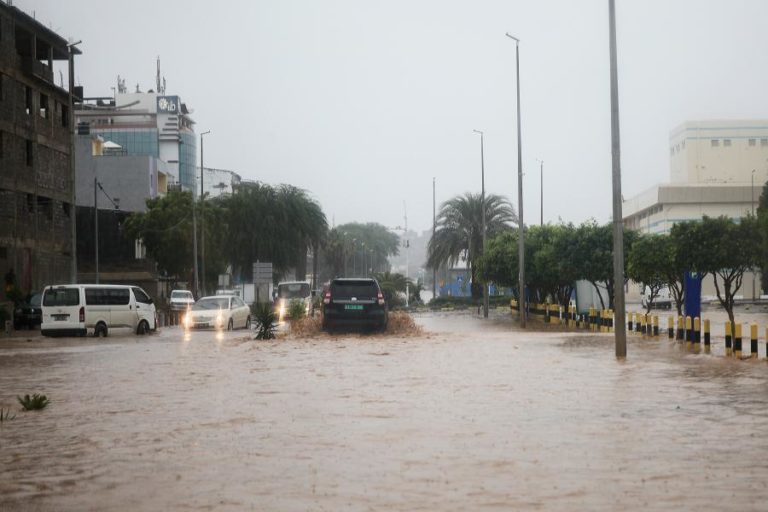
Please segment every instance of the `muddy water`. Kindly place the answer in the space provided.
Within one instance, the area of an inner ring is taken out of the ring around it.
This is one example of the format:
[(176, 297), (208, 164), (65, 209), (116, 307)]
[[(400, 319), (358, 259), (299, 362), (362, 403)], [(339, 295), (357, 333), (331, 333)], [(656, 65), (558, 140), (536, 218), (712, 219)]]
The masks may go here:
[(768, 367), (765, 362), (742, 362), (686, 353), (673, 344), (630, 339), (630, 357), (624, 364), (615, 362), (611, 336), (520, 332), (501, 317), (484, 323), (467, 315), (427, 315), (418, 319), (430, 332), (417, 339), (341, 336), (310, 341), (250, 342), (240, 332), (220, 337), (200, 332), (186, 338), (175, 328), (147, 338), (121, 337), (108, 341), (0, 342), (0, 404), (17, 409), (15, 395), (41, 391), (54, 400), (44, 412), (17, 413), (17, 418), (0, 426), (0, 510), (70, 511), (93, 510), (264, 510), (268, 511), (375, 510), (765, 510), (768, 497)]

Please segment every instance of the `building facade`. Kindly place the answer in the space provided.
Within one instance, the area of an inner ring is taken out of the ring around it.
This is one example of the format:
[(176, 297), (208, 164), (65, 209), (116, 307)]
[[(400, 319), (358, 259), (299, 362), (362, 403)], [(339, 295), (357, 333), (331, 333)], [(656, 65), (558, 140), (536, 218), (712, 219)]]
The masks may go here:
[[(77, 133), (82, 136), (100, 137), (107, 144), (124, 156), (149, 156), (164, 162), (165, 171), (159, 176), (160, 189), (176, 186), (189, 191), (196, 191), (197, 149), (191, 112), (178, 96), (153, 91), (128, 93), (120, 80), (114, 97), (87, 98), (76, 109)], [(78, 174), (82, 170), (78, 164)]]
[[(66, 40), (17, 8), (0, 2), (0, 268), (4, 274), (12, 269), (22, 293), (32, 293), (46, 285), (69, 282), (73, 277), (73, 226), (75, 215), (73, 203), (73, 176), (71, 165), (71, 110), (68, 90), (54, 82), (55, 68), (68, 69), (70, 50)], [(72, 54), (81, 53), (73, 47)]]
[[(202, 189), (207, 198), (213, 198), (226, 195), (231, 195), (235, 187), (239, 185), (242, 180), (240, 175), (232, 171), (227, 170), (204, 167), (201, 174), (203, 178)], [(200, 167), (198, 167), (198, 173), (200, 173)]]
[[(687, 122), (672, 130), (669, 140), (670, 162), (670, 183), (656, 185), (623, 202), (623, 218), (625, 228), (653, 234), (669, 233), (673, 225), (680, 222), (702, 219), (705, 215), (711, 217), (725, 216), (736, 220), (755, 213), (762, 188), (768, 179), (768, 120), (708, 120)], [(750, 273), (744, 277), (743, 297), (758, 298), (761, 294), (758, 277)], [(714, 295), (714, 286), (710, 277), (703, 284), (702, 294)], [(640, 291), (630, 288), (630, 296)]]

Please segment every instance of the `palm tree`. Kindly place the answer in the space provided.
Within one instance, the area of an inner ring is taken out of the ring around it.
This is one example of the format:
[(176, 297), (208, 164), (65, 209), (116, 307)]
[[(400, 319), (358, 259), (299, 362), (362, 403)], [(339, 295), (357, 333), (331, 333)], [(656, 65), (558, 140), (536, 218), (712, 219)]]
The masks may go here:
[[(466, 193), (462, 196), (457, 196), (442, 204), (436, 219), (436, 230), (428, 245), (428, 254), (427, 267), (435, 269), (444, 265), (453, 266), (460, 260), (466, 261), (471, 272), (472, 284), (472, 296), (478, 299), (483, 290), (475, 280), (476, 272), (474, 262), (482, 253), (482, 214), (483, 208), (481, 194)], [(500, 195), (490, 194), (485, 197), (485, 210), (487, 237), (489, 239), (517, 223), (517, 217), (511, 203)]]

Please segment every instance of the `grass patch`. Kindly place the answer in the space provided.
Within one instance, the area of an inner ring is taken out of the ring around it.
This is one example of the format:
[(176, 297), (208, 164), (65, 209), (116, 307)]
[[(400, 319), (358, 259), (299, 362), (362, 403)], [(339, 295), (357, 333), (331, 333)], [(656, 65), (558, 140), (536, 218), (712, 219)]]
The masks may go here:
[(24, 398), (17, 396), (17, 399), (22, 406), (24, 410), (28, 411), (35, 410), (40, 410), (45, 408), (51, 401), (44, 395), (38, 394), (36, 393), (30, 396), (29, 393), (23, 397)]
[(13, 420), (16, 416), (15, 414), (11, 414), (11, 410), (9, 409), (0, 408), (0, 423), (11, 420)]

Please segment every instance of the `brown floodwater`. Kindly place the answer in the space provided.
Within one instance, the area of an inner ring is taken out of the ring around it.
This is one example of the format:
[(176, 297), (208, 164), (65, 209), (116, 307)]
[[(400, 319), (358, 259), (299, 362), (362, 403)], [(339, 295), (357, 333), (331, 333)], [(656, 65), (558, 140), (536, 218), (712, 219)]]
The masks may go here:
[[(251, 341), (245, 332), (184, 334), (174, 327), (148, 337), (117, 336), (104, 340), (0, 340), (0, 405), (16, 411), (16, 419), (0, 424), (0, 510), (63, 511), (249, 510), (282, 511), (396, 510), (411, 511), (520, 510), (766, 510), (768, 497), (768, 363), (689, 353), (674, 343), (630, 337), (628, 360), (616, 362), (611, 335), (518, 331), (501, 310), (486, 322), (467, 314), (425, 314), (417, 318), (427, 331), (418, 337), (336, 335), (311, 340)], [(15, 396), (35, 392), (45, 393), (53, 402), (42, 412), (20, 412)]]

